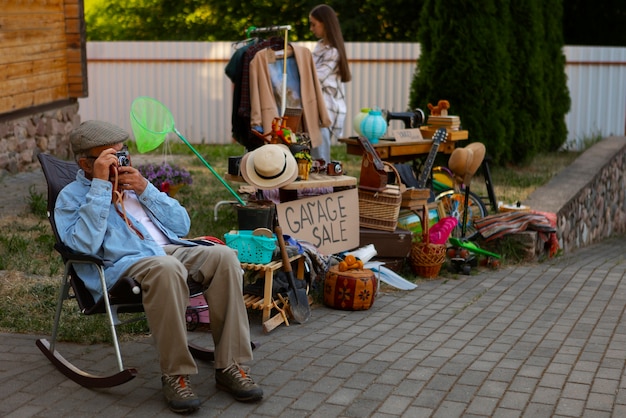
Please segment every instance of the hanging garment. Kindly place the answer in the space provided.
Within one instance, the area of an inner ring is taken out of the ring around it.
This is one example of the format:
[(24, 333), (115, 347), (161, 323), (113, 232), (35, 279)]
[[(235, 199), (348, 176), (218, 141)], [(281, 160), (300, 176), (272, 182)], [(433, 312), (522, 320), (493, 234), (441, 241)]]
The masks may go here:
[(284, 48), (284, 40), (278, 37), (274, 37), (267, 40), (258, 40), (238, 49), (231, 58), (225, 69), (226, 75), (230, 78), (233, 83), (233, 104), (231, 121), (232, 123), (232, 134), (234, 139), (245, 147), (249, 152), (264, 144), (263, 140), (251, 133), (250, 128), (249, 67), (250, 62), (258, 52), (267, 48), (278, 50)]
[[(328, 127), (331, 123), (327, 112), (311, 51), (306, 47), (292, 46), (300, 81), (300, 89), (303, 131), (308, 133), (311, 139), (311, 146), (315, 147), (322, 143), (322, 137), (320, 127)], [(250, 62), (249, 67), (250, 103), (250, 127), (262, 125), (264, 133), (271, 132), (273, 119), (280, 117), (280, 109), (275, 97), (270, 69), (270, 65), (276, 62), (275, 50), (267, 49), (257, 52)]]
[(232, 55), (225, 69), (225, 73), (233, 83), (233, 95), (231, 120), (232, 126), (232, 136), (235, 140), (248, 148), (254, 149), (254, 146), (248, 147), (254, 144), (246, 144), (249, 133), (249, 118), (245, 119), (239, 115), (239, 111), (241, 96), (243, 69), (244, 55), (253, 43), (251, 43), (238, 48)]

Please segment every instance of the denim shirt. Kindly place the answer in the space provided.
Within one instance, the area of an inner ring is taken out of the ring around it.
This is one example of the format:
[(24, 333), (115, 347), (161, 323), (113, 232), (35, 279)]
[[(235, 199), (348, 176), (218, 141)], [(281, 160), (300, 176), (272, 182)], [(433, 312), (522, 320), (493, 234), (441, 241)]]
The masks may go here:
[[(143, 239), (127, 225), (124, 219), (117, 212), (112, 202), (112, 182), (100, 179), (89, 180), (85, 176), (83, 170), (79, 170), (75, 181), (67, 185), (59, 194), (56, 202), (54, 214), (56, 225), (61, 241), (72, 250), (79, 254), (94, 255), (103, 259), (105, 264), (104, 271), (108, 290), (118, 280), (127, 269), (140, 259), (151, 256), (162, 256), (166, 253), (152, 238), (146, 228), (129, 215), (126, 216), (143, 235)], [(190, 219), (186, 210), (175, 200), (149, 183), (145, 190), (138, 198), (154, 225), (162, 231), (173, 244), (192, 246), (196, 244), (180, 239), (189, 232)], [(103, 296), (99, 277), (96, 267), (88, 264), (75, 264), (74, 268), (96, 300)]]

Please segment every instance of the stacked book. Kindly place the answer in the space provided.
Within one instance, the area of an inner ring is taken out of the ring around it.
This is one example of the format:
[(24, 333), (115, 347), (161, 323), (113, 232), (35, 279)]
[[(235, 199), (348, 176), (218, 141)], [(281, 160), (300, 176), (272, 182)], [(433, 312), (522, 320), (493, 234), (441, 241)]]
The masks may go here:
[(429, 116), (427, 124), (433, 127), (444, 127), (448, 130), (460, 130), (460, 116), (449, 115), (451, 116)]
[(421, 209), (423, 206), (428, 204), (428, 200), (430, 197), (430, 189), (417, 189), (412, 187), (405, 190), (402, 194), (401, 208), (407, 208), (413, 210)]

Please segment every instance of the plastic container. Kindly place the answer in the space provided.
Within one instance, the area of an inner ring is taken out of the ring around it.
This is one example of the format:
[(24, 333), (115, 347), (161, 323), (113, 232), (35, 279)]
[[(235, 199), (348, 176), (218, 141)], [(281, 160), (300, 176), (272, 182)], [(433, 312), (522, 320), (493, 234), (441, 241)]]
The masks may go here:
[(266, 264), (271, 261), (276, 245), (277, 239), (273, 235), (271, 238), (259, 235), (253, 235), (253, 231), (249, 230), (243, 231), (238, 231), (232, 232), (224, 235), (226, 245), (231, 248), (237, 250), (239, 261), (243, 263)]

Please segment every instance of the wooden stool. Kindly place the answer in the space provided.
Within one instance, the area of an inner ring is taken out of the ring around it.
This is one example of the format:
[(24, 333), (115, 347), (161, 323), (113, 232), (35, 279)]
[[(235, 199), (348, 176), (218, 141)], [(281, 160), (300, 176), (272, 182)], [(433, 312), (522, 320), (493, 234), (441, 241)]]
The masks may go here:
[[(245, 307), (263, 311), (262, 317), (263, 329), (266, 334), (281, 324), (284, 323), (289, 326), (287, 315), (285, 311), (288, 306), (289, 301), (278, 295), (279, 300), (275, 300), (272, 294), (274, 272), (283, 266), (282, 260), (276, 260), (266, 264), (241, 263), (242, 269), (263, 273), (264, 280), (264, 288), (263, 297), (255, 295), (244, 294)], [(297, 260), (296, 279), (304, 280), (304, 257), (299, 254), (289, 258), (290, 263)], [(271, 318), (271, 313), (272, 309), (276, 309), (279, 312)]]

